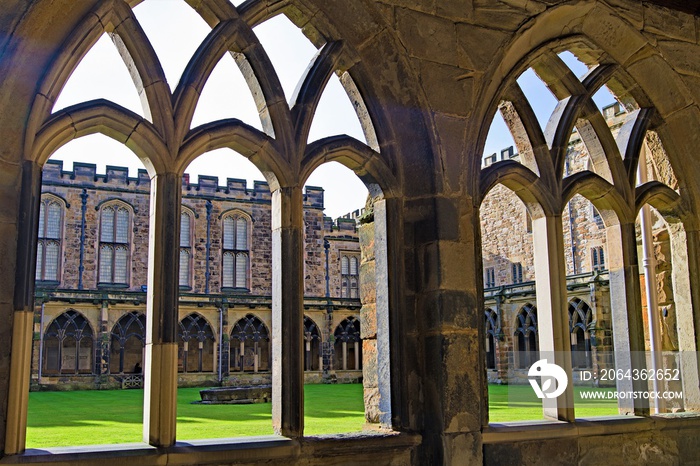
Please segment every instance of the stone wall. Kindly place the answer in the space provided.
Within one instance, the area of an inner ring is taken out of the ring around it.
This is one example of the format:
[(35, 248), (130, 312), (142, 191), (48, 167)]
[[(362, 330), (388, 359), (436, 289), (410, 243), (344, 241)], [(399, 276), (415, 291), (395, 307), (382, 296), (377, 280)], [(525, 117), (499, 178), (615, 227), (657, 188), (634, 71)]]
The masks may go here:
[[(129, 283), (125, 290), (139, 291), (147, 282), (150, 181), (144, 170), (140, 170), (137, 178), (129, 178), (124, 167), (109, 167), (106, 174), (97, 174), (95, 165), (76, 163), (73, 171), (63, 171), (62, 162), (48, 161), (43, 173), (43, 192), (53, 194), (65, 200), (62, 275), (56, 288), (77, 289), (80, 275), (80, 243), (83, 199), (85, 199), (85, 232), (82, 289), (92, 290), (97, 288), (98, 238), (100, 205), (117, 198), (131, 207), (130, 256)], [(197, 184), (191, 182), (186, 174), (183, 178), (182, 204), (194, 213), (192, 229), (193, 266), (192, 287), (184, 291), (196, 293), (221, 293), (222, 235), (223, 229), (222, 216), (229, 211), (241, 211), (252, 219), (250, 243), (250, 295), (269, 295), (271, 291), (271, 195), (266, 182), (255, 182), (253, 189), (247, 188), (244, 180), (228, 179), (225, 186), (220, 186), (218, 177), (200, 176)], [(342, 218), (332, 221), (323, 215), (323, 192), (321, 188), (307, 187), (304, 199), (305, 233), (305, 296), (325, 297), (325, 262), (324, 239), (329, 239), (330, 248), (329, 257), (330, 297), (341, 297), (340, 258), (343, 253), (359, 256), (359, 244), (354, 220)], [(209, 245), (209, 255), (207, 259), (207, 241)]]

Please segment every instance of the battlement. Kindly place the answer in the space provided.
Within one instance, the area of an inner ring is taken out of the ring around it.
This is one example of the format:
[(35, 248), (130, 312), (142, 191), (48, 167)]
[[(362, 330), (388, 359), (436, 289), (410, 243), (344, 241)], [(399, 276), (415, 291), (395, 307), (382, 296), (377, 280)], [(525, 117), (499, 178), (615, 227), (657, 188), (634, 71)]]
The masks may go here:
[(304, 206), (317, 208), (324, 209), (324, 189), (320, 187), (308, 186), (305, 187), (304, 202)]
[(57, 160), (48, 160), (43, 168), (42, 179), (44, 183), (65, 184), (76, 184), (84, 187), (93, 186), (97, 188), (109, 186), (112, 187), (125, 188), (139, 192), (148, 191), (150, 186), (150, 178), (146, 170), (139, 168), (137, 177), (128, 177), (128, 167), (123, 167), (107, 165), (104, 174), (97, 173), (97, 168), (96, 164), (77, 162), (73, 162), (73, 170), (69, 171), (63, 169), (63, 161)]
[[(42, 180), (44, 184), (65, 185), (78, 185), (82, 187), (91, 187), (95, 189), (108, 188), (115, 188), (124, 189), (136, 192), (148, 192), (150, 188), (150, 178), (146, 170), (138, 169), (138, 177), (128, 177), (128, 167), (113, 166), (107, 165), (104, 174), (98, 174), (96, 164), (77, 162), (73, 163), (73, 170), (63, 170), (63, 161), (57, 160), (48, 160), (43, 169)], [(184, 174), (182, 180), (183, 195), (202, 195), (216, 198), (255, 201), (271, 201), (271, 192), (268, 183), (264, 181), (253, 181), (253, 188), (248, 188), (246, 179), (227, 178), (224, 185), (219, 185), (219, 176), (198, 175), (196, 183), (192, 183), (189, 174)], [(304, 207), (324, 209), (324, 191), (322, 187), (306, 186), (304, 197)]]
[(334, 221), (331, 217), (324, 216), (323, 221), (323, 225), (324, 231), (329, 232), (337, 231), (338, 232), (356, 232), (358, 220), (365, 214), (366, 208), (360, 208), (335, 219)]

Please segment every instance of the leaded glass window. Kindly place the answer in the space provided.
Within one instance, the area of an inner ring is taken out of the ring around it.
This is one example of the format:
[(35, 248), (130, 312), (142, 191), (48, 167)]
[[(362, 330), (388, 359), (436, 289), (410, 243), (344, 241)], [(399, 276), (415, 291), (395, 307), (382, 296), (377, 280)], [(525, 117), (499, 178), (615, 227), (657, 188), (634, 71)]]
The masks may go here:
[(191, 287), (191, 269), (192, 247), (192, 215), (188, 212), (182, 211), (181, 216), (180, 245), (179, 266), (179, 287)]
[(126, 207), (119, 204), (111, 204), (101, 208), (101, 217), (99, 271), (99, 284), (124, 284), (128, 285), (129, 275), (130, 246), (129, 242), (130, 218), (130, 212)]
[(37, 250), (36, 272), (35, 279), (41, 281), (59, 281), (59, 274), (62, 238), (62, 226), (63, 214), (65, 209), (62, 203), (52, 197), (47, 196), (43, 198), (40, 207)]
[(346, 298), (359, 299), (359, 258), (355, 255), (341, 255), (341, 297)]
[(249, 219), (243, 214), (239, 212), (226, 215), (223, 219), (223, 241), (222, 276), (222, 288), (233, 288), (247, 290), (249, 287), (248, 283), (249, 267), (250, 263), (249, 258)]

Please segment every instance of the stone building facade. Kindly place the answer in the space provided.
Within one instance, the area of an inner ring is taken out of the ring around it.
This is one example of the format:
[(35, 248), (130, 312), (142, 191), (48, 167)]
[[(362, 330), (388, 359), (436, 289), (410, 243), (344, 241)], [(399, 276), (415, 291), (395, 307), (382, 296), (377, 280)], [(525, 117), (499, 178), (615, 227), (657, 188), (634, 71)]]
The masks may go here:
[[(48, 161), (43, 172), (39, 254), (37, 258), (35, 336), (32, 360), (32, 387), (36, 389), (56, 389), (133, 387), (141, 385), (144, 360), (148, 255), (150, 179), (144, 169), (131, 179), (126, 168), (108, 166), (105, 174), (97, 174), (95, 165), (75, 163), (72, 171), (64, 171), (62, 162)], [(195, 184), (185, 175), (182, 182), (182, 204), (180, 245), (178, 363), (180, 386), (270, 384), (272, 279), (271, 196), (267, 183), (257, 182), (248, 190), (245, 180), (228, 179), (225, 186), (220, 186), (218, 177), (200, 176)], [(304, 259), (305, 304), (304, 331), (305, 345), (304, 362), (307, 382), (335, 381), (348, 382), (362, 380), (362, 358), (359, 321), (360, 302), (359, 287), (360, 249), (355, 218), (361, 211), (333, 220), (323, 215), (324, 201), (322, 188), (307, 187), (304, 199), (305, 240)]]

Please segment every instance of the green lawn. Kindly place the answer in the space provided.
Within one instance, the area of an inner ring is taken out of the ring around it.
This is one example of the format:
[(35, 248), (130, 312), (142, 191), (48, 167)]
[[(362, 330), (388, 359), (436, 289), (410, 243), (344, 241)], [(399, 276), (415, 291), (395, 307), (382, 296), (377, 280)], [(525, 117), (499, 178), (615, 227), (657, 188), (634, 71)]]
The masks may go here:
[[(40, 448), (54, 446), (105, 444), (140, 442), (142, 438), (142, 424), (143, 390), (110, 390), (106, 391), (30, 392), (27, 435), (27, 448)], [(177, 440), (265, 435), (272, 434), (271, 419), (271, 404), (229, 405), (203, 405), (190, 403), (199, 399), (199, 388), (183, 388), (178, 390), (178, 415)], [(335, 385), (305, 385), (305, 433), (309, 435), (361, 431), (364, 424), (362, 384)]]
[[(489, 385), (489, 422), (502, 422), (543, 419), (542, 404), (529, 385)], [(581, 399), (581, 390), (591, 391), (614, 392), (615, 388), (604, 388), (574, 387), (575, 405), (576, 418), (614, 415), (618, 414), (616, 400), (597, 400)]]
[[(60, 446), (141, 442), (142, 436), (142, 420), (143, 390), (115, 390), (110, 391), (30, 392), (27, 435), (27, 449)], [(190, 403), (199, 399), (199, 388), (183, 388), (178, 390), (178, 415), (177, 436), (178, 440), (264, 435), (272, 434), (271, 419), (271, 404), (229, 405), (203, 405)], [(342, 385), (305, 385), (305, 433), (309, 435), (361, 431), (364, 424), (362, 384)], [(489, 422), (500, 422), (543, 419), (541, 404), (529, 385), (489, 385)], [(615, 400), (593, 401), (579, 398), (582, 388), (576, 387), (576, 417), (588, 417), (618, 414)], [(615, 389), (596, 389), (609, 392)]]

